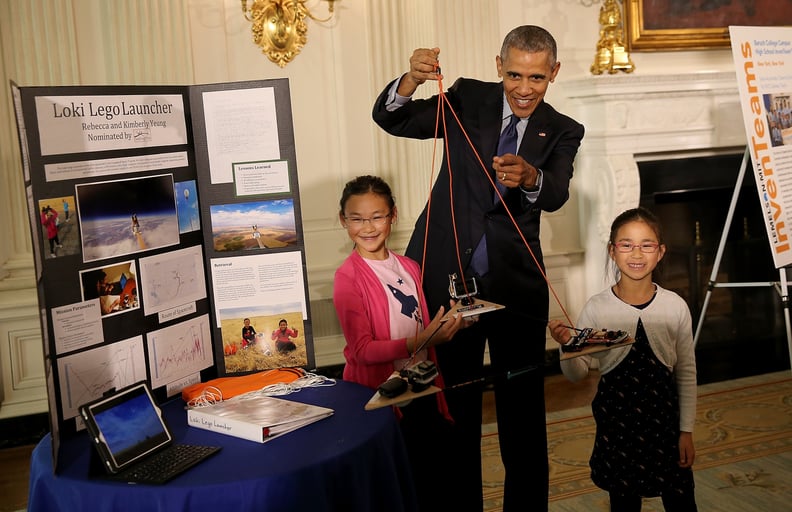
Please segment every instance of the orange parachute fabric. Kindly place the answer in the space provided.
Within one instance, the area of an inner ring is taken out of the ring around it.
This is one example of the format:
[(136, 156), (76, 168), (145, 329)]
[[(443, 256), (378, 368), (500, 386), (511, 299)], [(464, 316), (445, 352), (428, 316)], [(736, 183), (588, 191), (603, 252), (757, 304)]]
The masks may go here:
[(259, 390), (269, 385), (281, 383), (290, 383), (306, 375), (302, 368), (278, 368), (259, 372), (243, 376), (223, 377), (191, 385), (182, 390), (182, 398), (187, 404), (207, 394), (214, 396), (218, 401), (228, 399), (249, 392)]

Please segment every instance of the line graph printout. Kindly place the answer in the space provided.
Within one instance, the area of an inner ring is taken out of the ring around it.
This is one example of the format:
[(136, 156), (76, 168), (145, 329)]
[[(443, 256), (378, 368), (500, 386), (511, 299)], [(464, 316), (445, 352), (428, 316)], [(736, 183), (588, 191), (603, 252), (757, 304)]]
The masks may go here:
[(60, 390), (64, 419), (77, 416), (79, 406), (100, 397), (111, 388), (119, 389), (146, 379), (146, 370), (142, 336), (136, 336), (125, 340), (58, 359)]
[(198, 245), (191, 247), (139, 259), (140, 275), (143, 284), (142, 291), (144, 310), (145, 315), (149, 315), (202, 299), (206, 297), (206, 287), (201, 247)]
[(213, 365), (213, 357), (211, 343), (210, 321), (207, 314), (169, 327), (148, 333), (147, 342), (151, 368), (151, 385), (155, 388), (185, 377), (198, 372)]

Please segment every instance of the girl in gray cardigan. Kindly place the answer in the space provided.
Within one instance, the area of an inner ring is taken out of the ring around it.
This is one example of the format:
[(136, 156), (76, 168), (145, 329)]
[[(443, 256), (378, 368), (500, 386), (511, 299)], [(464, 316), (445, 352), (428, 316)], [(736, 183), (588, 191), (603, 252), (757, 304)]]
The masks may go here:
[[(608, 254), (617, 270), (617, 284), (589, 298), (578, 320), (578, 326), (628, 331), (635, 338), (635, 343), (592, 354), (562, 360), (561, 367), (564, 375), (574, 382), (587, 375), (594, 359), (598, 360), (601, 376), (597, 393), (592, 403), (592, 411), (597, 427), (594, 447), (590, 462), (592, 482), (609, 493), (612, 511), (641, 511), (641, 497), (661, 497), (666, 511), (696, 511), (692, 465), (696, 456), (692, 437), (696, 408), (696, 370), (691, 317), (687, 304), (680, 296), (655, 284), (652, 279), (653, 271), (666, 252), (660, 225), (653, 213), (643, 208), (635, 208), (624, 212), (615, 219), (611, 227)], [(570, 329), (557, 320), (551, 320), (548, 325), (553, 338), (562, 345), (571, 341)]]

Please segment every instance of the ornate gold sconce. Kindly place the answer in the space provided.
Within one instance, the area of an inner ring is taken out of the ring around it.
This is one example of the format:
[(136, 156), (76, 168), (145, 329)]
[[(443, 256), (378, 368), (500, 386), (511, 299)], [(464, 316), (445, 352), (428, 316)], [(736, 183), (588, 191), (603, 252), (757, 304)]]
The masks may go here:
[(253, 40), (272, 61), (282, 68), (295, 58), (307, 41), (307, 26), (305, 22), (306, 16), (318, 22), (327, 22), (333, 17), (335, 0), (327, 0), (329, 16), (323, 19), (315, 17), (305, 4), (307, 0), (241, 0), (242, 11), (246, 19), (252, 23)]
[(634, 65), (629, 54), (625, 48), (623, 41), (623, 27), (620, 7), (616, 0), (604, 0), (599, 12), (600, 34), (595, 59), (590, 69), (592, 74), (601, 74), (606, 71), (611, 74), (621, 71), (628, 73), (634, 72)]

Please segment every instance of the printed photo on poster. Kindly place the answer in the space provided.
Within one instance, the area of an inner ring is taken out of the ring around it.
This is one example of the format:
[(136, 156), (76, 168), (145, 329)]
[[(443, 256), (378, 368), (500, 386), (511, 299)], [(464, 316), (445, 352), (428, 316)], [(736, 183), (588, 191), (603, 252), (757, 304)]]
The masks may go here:
[(179, 244), (179, 228), (176, 210), (173, 175), (168, 174), (140, 178), (76, 185), (77, 206), (82, 240), (83, 260), (89, 262)]
[(83, 300), (99, 299), (102, 316), (119, 314), (140, 308), (137, 286), (136, 266), (134, 261), (128, 261), (122, 263), (86, 270), (80, 272)]
[(74, 207), (75, 203), (74, 196), (66, 196), (62, 197), (52, 197), (38, 200), (40, 222), (42, 229), (42, 237), (45, 253), (44, 257), (48, 259), (70, 255), (79, 254), (80, 248), (76, 217)]
[(772, 147), (785, 146), (792, 145), (792, 93), (788, 92), (780, 92), (782, 93), (764, 94), (763, 98), (767, 114), (768, 128), (770, 133)]
[(214, 250), (220, 252), (253, 249), (269, 249), (286, 247), (297, 244), (297, 233), (296, 229), (293, 198), (276, 200), (210, 206), (210, 212)]
[(179, 229), (180, 234), (200, 230), (201, 226), (200, 222), (197, 189), (195, 180), (188, 180), (190, 181), (176, 182), (175, 187)]
[(303, 319), (299, 303), (274, 305), (266, 307), (255, 306), (225, 309), (220, 311), (220, 319), (225, 367), (227, 373), (239, 373), (283, 367), (305, 366), (308, 362)]

